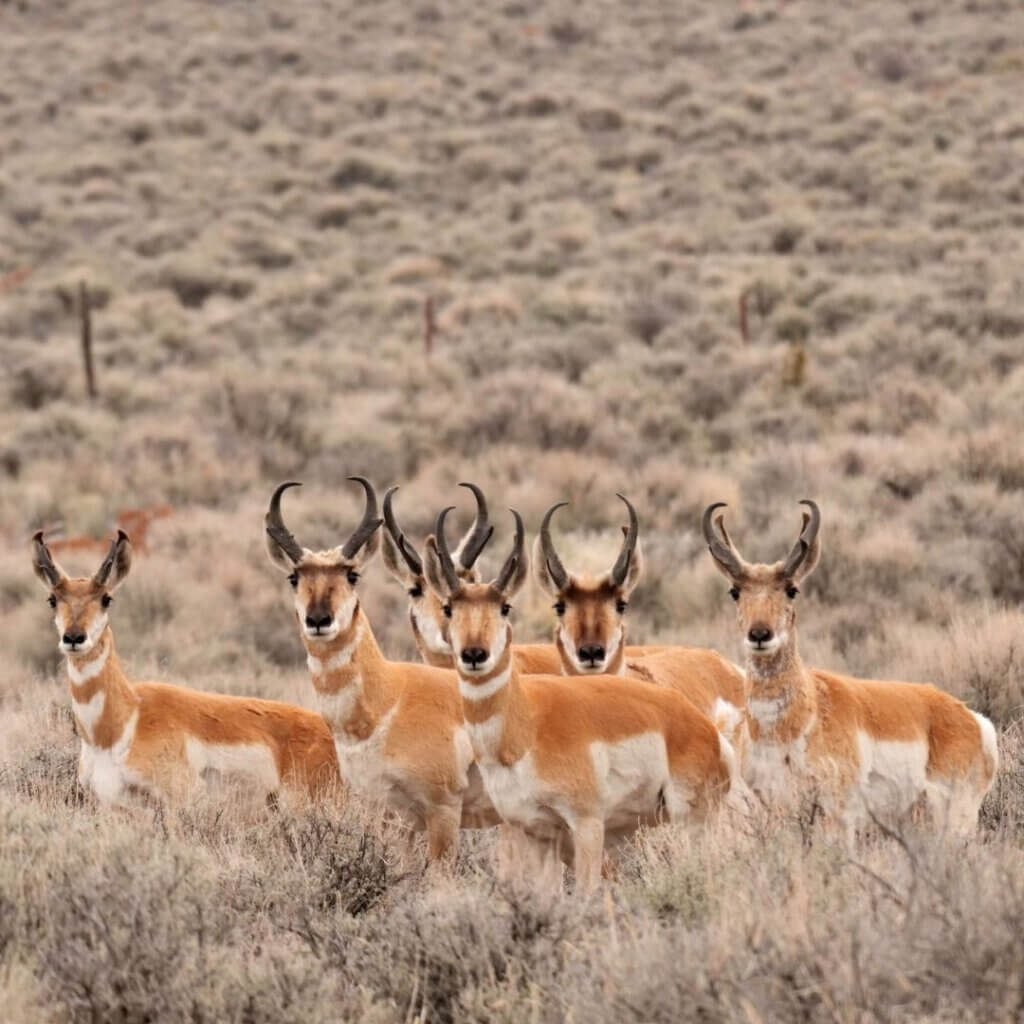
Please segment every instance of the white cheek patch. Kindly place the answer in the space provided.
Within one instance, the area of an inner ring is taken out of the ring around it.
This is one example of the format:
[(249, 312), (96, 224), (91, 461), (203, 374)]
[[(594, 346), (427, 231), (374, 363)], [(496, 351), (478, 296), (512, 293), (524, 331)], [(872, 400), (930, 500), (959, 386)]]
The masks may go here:
[(411, 612), (417, 629), (429, 651), (434, 654), (452, 656), (452, 646), (445, 638), (439, 624), (433, 616), (423, 613), (415, 604), (411, 604)]
[(351, 625), (354, 614), (359, 600), (354, 592), (349, 594), (338, 608), (334, 617), (334, 621), (337, 628), (335, 632), (342, 632), (348, 629)]

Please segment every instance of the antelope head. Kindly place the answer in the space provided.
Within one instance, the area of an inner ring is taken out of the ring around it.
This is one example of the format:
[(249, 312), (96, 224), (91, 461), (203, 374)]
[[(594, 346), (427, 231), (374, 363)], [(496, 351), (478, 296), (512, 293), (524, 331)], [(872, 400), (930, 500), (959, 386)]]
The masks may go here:
[(375, 555), (380, 542), (378, 528), (383, 520), (377, 516), (377, 498), (372, 484), (361, 476), (348, 478), (362, 487), (365, 494), (365, 510), (361, 521), (347, 541), (336, 547), (318, 552), (300, 546), (283, 522), (280, 498), (289, 487), (302, 486), (295, 482), (282, 483), (273, 493), (265, 520), (267, 550), (272, 562), (286, 574), (294, 592), (294, 607), (301, 631), (308, 643), (327, 643), (350, 629), (360, 606), (356, 590), (363, 566)]
[[(405, 587), (409, 596), (409, 612), (418, 647), (425, 659), (446, 666), (451, 665), (452, 651), (447, 635), (448, 621), (444, 614), (441, 600), (427, 584), (422, 559), (399, 526), (393, 510), (393, 496), (398, 487), (392, 487), (384, 494), (383, 509), (385, 528), (382, 538), (382, 553), (385, 565), (393, 576)], [(480, 577), (475, 563), (494, 532), (489, 524), (486, 500), (480, 488), (471, 483), (459, 483), (473, 493), (477, 507), (476, 517), (451, 557), (457, 574), (464, 582), (478, 582)]]
[(623, 495), (618, 494), (628, 511), (629, 525), (623, 528), (624, 537), (622, 547), (612, 568), (602, 576), (573, 575), (566, 571), (555, 549), (550, 530), (551, 519), (557, 510), (568, 503), (563, 502), (550, 507), (544, 516), (534, 550), (534, 573), (539, 584), (554, 600), (554, 609), (557, 616), (556, 637), (567, 670), (574, 674), (604, 673), (619, 656), (625, 642), (625, 625), (623, 620), (630, 597), (643, 572), (643, 558), (638, 536), (638, 518), (634, 507)]
[(67, 655), (84, 655), (96, 646), (108, 625), (108, 611), (112, 601), (112, 594), (129, 574), (132, 558), (131, 542), (125, 531), (119, 530), (107, 554), (95, 574), (86, 578), (71, 578), (53, 559), (40, 531), (33, 536), (33, 568), (36, 576), (49, 593), (48, 602), (54, 613), (54, 622), (60, 640), (59, 647)]
[(427, 538), (425, 549), (425, 569), (430, 586), (437, 594), (448, 622), (448, 633), (457, 669), (464, 678), (482, 685), (489, 683), (511, 656), (511, 626), (509, 618), (513, 601), (525, 582), (528, 572), (523, 521), (518, 512), (511, 510), (515, 521), (515, 538), (512, 550), (497, 576), (491, 582), (468, 582), (460, 578), (445, 536), (445, 519), (451, 510), (451, 506), (439, 514), (433, 535)]
[(800, 583), (816, 568), (820, 555), (820, 510), (815, 502), (807, 499), (800, 502), (810, 510), (802, 513), (802, 524), (797, 540), (785, 559), (771, 565), (747, 563), (739, 554), (725, 529), (723, 513), (714, 514), (726, 505), (720, 502), (710, 505), (703, 514), (702, 530), (715, 566), (731, 583), (729, 594), (737, 604), (738, 617), (747, 652), (755, 662), (763, 659), (766, 663), (789, 644), (796, 621), (795, 605)]

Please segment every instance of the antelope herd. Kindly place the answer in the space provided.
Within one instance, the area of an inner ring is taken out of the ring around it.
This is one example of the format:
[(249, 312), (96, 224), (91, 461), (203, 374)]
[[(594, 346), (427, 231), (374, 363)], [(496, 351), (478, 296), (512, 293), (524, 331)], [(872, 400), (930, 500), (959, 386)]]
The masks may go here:
[[(554, 604), (554, 643), (514, 644), (511, 607), (530, 575), (525, 526), (514, 510), (514, 543), (495, 579), (484, 582), (476, 565), (494, 532), (481, 488), (465, 483), (477, 503), (474, 523), (453, 549), (448, 543), (445, 508), (419, 550), (399, 527), (392, 486), (379, 511), (376, 490), (363, 476), (350, 478), (364, 490), (365, 513), (347, 541), (317, 552), (300, 544), (283, 522), (282, 495), (297, 483), (281, 483), (270, 499), (264, 526), (269, 559), (286, 575), (319, 713), (282, 702), (217, 695), (161, 683), (128, 681), (117, 658), (109, 616), (112, 597), (131, 569), (131, 540), (121, 528), (92, 577), (69, 578), (39, 532), (33, 539), (33, 569), (48, 595), (69, 675), (73, 713), (81, 745), (79, 779), (102, 805), (123, 805), (139, 797), (180, 806), (217, 782), (234, 781), (273, 803), (282, 791), (318, 800), (356, 799), (382, 805), (426, 839), (431, 861), (452, 857), (460, 829), (495, 827), (524, 864), (571, 865), (581, 891), (599, 885), (608, 847), (645, 827), (675, 821), (696, 825), (755, 804), (790, 811), (808, 799), (848, 838), (873, 821), (913, 821), (961, 835), (972, 831), (999, 764), (992, 723), (933, 685), (855, 679), (804, 665), (797, 649), (796, 606), (801, 586), (821, 557), (820, 510), (808, 499), (796, 543), (784, 559), (772, 565), (746, 563), (730, 539), (719, 502), (706, 509), (701, 526), (713, 564), (729, 581), (746, 658), (742, 669), (711, 649), (628, 646), (625, 613), (644, 567), (638, 513), (621, 494), (628, 518), (620, 551), (610, 571), (596, 577), (568, 571), (556, 551), (550, 527), (561, 502), (545, 512), (533, 550), (533, 578)], [(408, 592), (410, 625), (423, 664), (391, 661), (383, 654), (359, 597), (360, 577), (381, 547), (386, 567)]]

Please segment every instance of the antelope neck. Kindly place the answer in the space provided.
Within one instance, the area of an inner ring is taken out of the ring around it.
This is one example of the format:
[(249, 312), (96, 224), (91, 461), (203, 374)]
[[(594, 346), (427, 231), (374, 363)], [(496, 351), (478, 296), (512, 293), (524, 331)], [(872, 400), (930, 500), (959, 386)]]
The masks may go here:
[(71, 696), (76, 717), (81, 727), (83, 741), (97, 747), (106, 748), (113, 746), (120, 737), (124, 727), (138, 706), (138, 699), (131, 684), (124, 675), (115, 649), (112, 632), (108, 625), (97, 643), (86, 655), (66, 654)]
[(387, 682), (386, 662), (361, 608), (354, 615), (349, 628), (329, 641), (318, 643), (308, 637), (304, 637), (308, 664), (315, 689), (322, 702), (345, 697), (344, 705), (354, 710), (356, 704), (362, 705), (362, 710), (384, 711), (396, 701), (397, 695), (390, 692)]
[[(459, 668), (460, 689), (464, 718), (477, 758), (486, 762), (498, 761), (506, 765), (514, 764), (529, 750), (533, 736), (532, 717), (509, 641), (499, 662), (486, 677), (466, 674)], [(489, 688), (502, 679), (506, 681), (491, 693)]]
[(773, 656), (759, 658), (748, 652), (746, 662), (746, 672), (750, 688), (748, 706), (753, 738), (768, 734), (781, 739), (792, 738), (802, 733), (816, 713), (816, 698), (813, 680), (797, 652), (795, 634), (791, 634), (788, 643)]

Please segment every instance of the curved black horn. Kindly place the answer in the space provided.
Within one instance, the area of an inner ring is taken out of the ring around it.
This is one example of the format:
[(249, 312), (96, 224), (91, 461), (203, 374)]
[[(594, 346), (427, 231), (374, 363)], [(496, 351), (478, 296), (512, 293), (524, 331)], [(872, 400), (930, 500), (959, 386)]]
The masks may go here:
[(557, 510), (568, 505), (568, 502), (560, 502), (550, 507), (546, 512), (542, 520), (539, 533), (540, 540), (549, 576), (557, 589), (561, 591), (568, 587), (569, 577), (554, 548), (550, 533), (550, 521)]
[(821, 517), (819, 506), (811, 499), (801, 499), (800, 504), (806, 505), (810, 509), (810, 513), (803, 513), (803, 521), (800, 534), (783, 567), (784, 576), (790, 576), (797, 571), (806, 558), (814, 543), (820, 528)]
[(712, 522), (712, 518), (716, 509), (728, 507), (725, 502), (717, 502), (708, 506), (703, 513), (702, 522), (702, 531), (705, 540), (713, 557), (729, 572), (735, 576), (741, 575), (743, 570), (742, 561), (725, 534), (721, 515), (717, 518), (725, 540), (716, 534)]
[(437, 516), (434, 533), (441, 569), (450, 592), (455, 594), (461, 587), (461, 583), (458, 577), (447, 542), (445, 531), (445, 521), (449, 513), (454, 510), (454, 506), (450, 506), (443, 509)]
[(266, 532), (285, 553), (294, 564), (298, 564), (303, 558), (303, 550), (294, 537), (284, 524), (281, 511), (281, 497), (286, 489), (303, 486), (299, 482), (291, 481), (280, 484), (273, 493), (268, 510), (265, 516), (265, 524)]
[(342, 556), (347, 559), (353, 558), (372, 536), (383, 521), (378, 515), (378, 507), (376, 494), (372, 484), (363, 476), (351, 476), (349, 480), (360, 484), (365, 491), (366, 503), (363, 517), (359, 525), (341, 549)]
[(423, 563), (397, 523), (392, 508), (392, 499), (394, 492), (400, 488), (396, 485), (388, 489), (383, 500), (383, 515), (385, 524), (389, 533), (411, 572), (418, 577), (423, 575)]
[(512, 551), (505, 562), (494, 583), (494, 587), (501, 593), (505, 592), (520, 566), (523, 565), (525, 554), (525, 531), (522, 516), (514, 509), (510, 509), (515, 519), (515, 537)]
[(639, 526), (637, 514), (634, 507), (625, 496), (620, 493), (616, 495), (626, 506), (629, 514), (629, 524), (620, 553), (610, 573), (610, 582), (616, 587), (621, 587), (626, 578), (637, 543)]
[(476, 500), (477, 506), (477, 514), (472, 527), (461, 543), (458, 552), (459, 563), (464, 570), (472, 569), (476, 561), (493, 534), (494, 528), (488, 524), (488, 510), (485, 497), (478, 486), (470, 482), (462, 482), (458, 485), (471, 490)]

